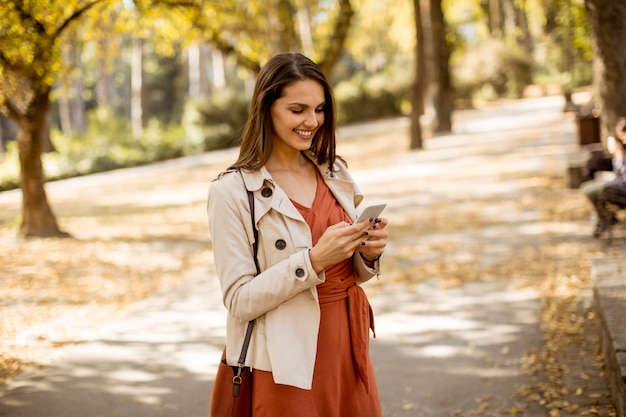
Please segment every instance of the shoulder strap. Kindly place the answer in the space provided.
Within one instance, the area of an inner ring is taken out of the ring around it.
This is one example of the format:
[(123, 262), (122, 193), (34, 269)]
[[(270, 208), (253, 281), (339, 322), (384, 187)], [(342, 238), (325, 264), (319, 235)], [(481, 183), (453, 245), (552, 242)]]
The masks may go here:
[(248, 199), (250, 208), (251, 218), (253, 230), (254, 238), (253, 246), (254, 260), (256, 268), (257, 274), (260, 274), (260, 269), (257, 256), (258, 254), (258, 231), (255, 225), (255, 212), (254, 197), (252, 191), (246, 190), (248, 195)]
[[(257, 257), (258, 251), (258, 231), (255, 224), (255, 212), (254, 208), (255, 206), (253, 193), (246, 188), (248, 196), (248, 200), (250, 208), (251, 218), (254, 236), (253, 248), (254, 258), (257, 274), (261, 273)], [(238, 362), (238, 366), (241, 368), (245, 365), (245, 360), (251, 338), (254, 325), (254, 319), (248, 322), (245, 336), (240, 355)], [(245, 186), (245, 180), (244, 182), (244, 188)], [(243, 180), (243, 174), (242, 177)]]

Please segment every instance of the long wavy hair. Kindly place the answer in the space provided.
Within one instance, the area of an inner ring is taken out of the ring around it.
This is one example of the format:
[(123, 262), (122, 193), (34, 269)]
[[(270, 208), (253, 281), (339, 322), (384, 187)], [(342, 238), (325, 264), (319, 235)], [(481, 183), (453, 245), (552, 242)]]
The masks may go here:
[(282, 96), (285, 88), (296, 82), (309, 79), (318, 82), (323, 88), (325, 97), (324, 114), (324, 122), (313, 138), (310, 150), (319, 165), (328, 164), (331, 170), (336, 158), (335, 151), (335, 131), (336, 125), (335, 104), (331, 88), (326, 78), (317, 64), (302, 54), (290, 52), (276, 54), (263, 66), (258, 76), (251, 100), (248, 116), (241, 140), (240, 151), (238, 159), (228, 170), (239, 169), (256, 171), (265, 165), (273, 149), (273, 138), (274, 129), (270, 110), (273, 103)]

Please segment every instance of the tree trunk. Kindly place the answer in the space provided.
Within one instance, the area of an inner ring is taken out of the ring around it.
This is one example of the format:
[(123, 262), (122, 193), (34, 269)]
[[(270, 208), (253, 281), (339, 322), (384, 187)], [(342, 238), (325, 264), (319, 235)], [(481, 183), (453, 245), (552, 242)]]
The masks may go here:
[(6, 147), (4, 135), (3, 124), (3, 116), (4, 115), (0, 114), (0, 153), (5, 153), (6, 151)]
[(73, 78), (73, 103), (72, 107), (73, 117), (72, 116), (74, 132), (75, 131), (83, 135), (87, 132), (86, 108), (83, 97), (83, 92), (84, 86), (83, 82), (84, 76), (84, 65), (80, 57), (81, 49), (74, 47), (72, 49), (75, 55), (74, 64), (76, 71)]
[(411, 92), (411, 101), (412, 107), (410, 117), (411, 124), (410, 131), (410, 150), (423, 149), (423, 138), (420, 118), (424, 111), (424, 95), (426, 83), (426, 70), (424, 33), (422, 21), (422, 16), (420, 0), (413, 0), (414, 10), (414, 17), (416, 32), (415, 72)]
[[(71, 103), (70, 97), (71, 95), (71, 89), (68, 80), (64, 79), (59, 83), (60, 85), (59, 89), (60, 91), (58, 102), (60, 125), (62, 133), (69, 136), (73, 131)], [(69, 46), (63, 50), (63, 56), (69, 68), (72, 66), (73, 60)]]
[(277, 15), (277, 27), (281, 29), (278, 31), (279, 37), (278, 43), (279, 51), (293, 51), (297, 44), (297, 39), (295, 31), (294, 16), (294, 10), (289, 0), (279, 0), (276, 11)]
[(559, 12), (559, 7), (558, 0), (544, 0), (542, 3), (543, 10), (545, 17), (545, 23), (542, 29), (544, 34), (549, 35), (553, 33), (553, 32), (558, 26), (557, 20)]
[(198, 97), (201, 93), (200, 78), (201, 71), (200, 64), (200, 46), (196, 43), (194, 43), (189, 46), (187, 50), (188, 60), (188, 94), (191, 99)]
[(526, 0), (522, 0), (518, 2), (514, 2), (514, 7), (515, 19), (517, 30), (519, 42), (521, 42), (525, 50), (528, 54), (532, 54), (534, 48), (534, 44), (533, 37), (529, 28), (527, 14), (526, 9), (527, 5)]
[(225, 68), (224, 58), (222, 52), (217, 49), (212, 49), (211, 53), (212, 73), (212, 86), (217, 90), (222, 90), (226, 87)]
[(209, 63), (209, 52), (206, 44), (202, 43), (200, 46), (200, 88), (201, 94), (205, 95), (209, 95), (211, 93), (211, 89), (208, 72), (209, 73), (208, 67)]
[(613, 134), (618, 117), (626, 117), (626, 61), (623, 53), (626, 36), (626, 0), (585, 0), (594, 50), (594, 87), (596, 98), (600, 105), (602, 129), (602, 137)]
[(319, 65), (323, 73), (328, 77), (329, 77), (332, 70), (339, 59), (343, 50), (344, 43), (348, 33), (354, 13), (349, 0), (341, 0), (339, 15), (335, 24), (333, 34), (329, 42), (329, 46), (325, 51), (322, 59)]
[(141, 136), (143, 128), (142, 88), (143, 80), (142, 64), (143, 58), (142, 52), (143, 41), (139, 38), (134, 38), (132, 42), (131, 53), (131, 119), (132, 133), (135, 138)]
[(304, 54), (308, 56), (312, 56), (315, 53), (313, 39), (311, 29), (310, 15), (308, 9), (304, 6), (298, 9), (297, 13), (298, 31), (300, 43)]
[(502, 39), (503, 35), (503, 26), (502, 5), (501, 0), (481, 0), (480, 5), (487, 18), (487, 26), (489, 30), (491, 36), (496, 39)]
[(26, 237), (65, 237), (70, 236), (59, 229), (56, 219), (49, 206), (44, 186), (45, 181), (41, 159), (43, 136), (46, 132), (46, 117), (49, 106), (49, 91), (38, 93), (32, 101), (25, 115), (18, 120), (19, 127), (17, 136), (21, 168), (20, 185), (23, 194), (22, 205), (22, 221), (19, 233)]
[(71, 106), (70, 101), (67, 97), (67, 89), (65, 89), (60, 95), (58, 99), (59, 118), (61, 130), (64, 135), (70, 135), (73, 131), (71, 119)]
[(64, 60), (69, 67), (76, 70), (61, 83), (61, 95), (59, 101), (59, 113), (61, 129), (64, 134), (68, 135), (76, 132), (85, 135), (87, 127), (85, 102), (82, 95), (83, 91), (84, 66), (80, 58), (81, 48), (73, 44), (66, 47), (63, 52)]
[[(115, 89), (112, 83), (112, 78), (107, 63), (107, 58), (106, 54), (103, 54), (97, 58), (97, 71), (98, 75), (96, 87), (97, 101), (99, 106), (113, 109), (113, 97)], [(99, 50), (106, 51), (110, 44), (107, 39), (102, 39), (98, 41), (99, 43)]]
[(439, 133), (450, 132), (452, 129), (453, 95), (451, 81), (449, 59), (450, 61), (450, 46), (446, 38), (447, 29), (445, 19), (442, 8), (442, 0), (430, 0), (430, 16), (432, 32), (433, 67), (433, 103), (435, 111), (435, 118), (433, 131)]

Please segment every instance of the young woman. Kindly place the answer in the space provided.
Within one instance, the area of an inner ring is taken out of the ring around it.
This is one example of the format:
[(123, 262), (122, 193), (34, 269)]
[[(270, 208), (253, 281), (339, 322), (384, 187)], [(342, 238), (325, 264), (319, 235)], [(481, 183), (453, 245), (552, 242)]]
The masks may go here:
[[(208, 215), (216, 267), (228, 313), (226, 350), (228, 365), (237, 364), (248, 320), (256, 320), (245, 364), (253, 368), (253, 413), (255, 417), (296, 415), (300, 417), (381, 416), (381, 411), (376, 381), (369, 356), (369, 330), (374, 328), (372, 311), (360, 284), (379, 274), (379, 263), (387, 242), (386, 218), (371, 218), (356, 223), (357, 208), (363, 197), (342, 160), (335, 155), (335, 104), (329, 84), (317, 65), (305, 56), (295, 53), (282, 53), (275, 56), (262, 68), (256, 83), (237, 161), (210, 185), (208, 200)], [(261, 273), (257, 275), (251, 247), (254, 235), (246, 189), (253, 192), (258, 243), (258, 260)]]

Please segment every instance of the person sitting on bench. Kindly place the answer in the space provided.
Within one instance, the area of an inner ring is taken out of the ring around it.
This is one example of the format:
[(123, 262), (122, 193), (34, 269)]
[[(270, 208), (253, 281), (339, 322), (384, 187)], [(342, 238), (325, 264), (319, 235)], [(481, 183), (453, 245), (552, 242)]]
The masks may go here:
[(582, 191), (592, 204), (597, 214), (597, 222), (594, 229), (593, 236), (597, 238), (605, 231), (618, 222), (615, 211), (610, 209), (611, 205), (622, 207), (626, 207), (626, 153), (625, 149), (626, 139), (626, 117), (620, 117), (617, 123), (615, 131), (615, 139), (609, 138), (607, 145), (608, 150), (613, 156), (613, 171), (615, 176), (611, 181), (601, 180), (592, 180), (587, 182), (582, 185)]

